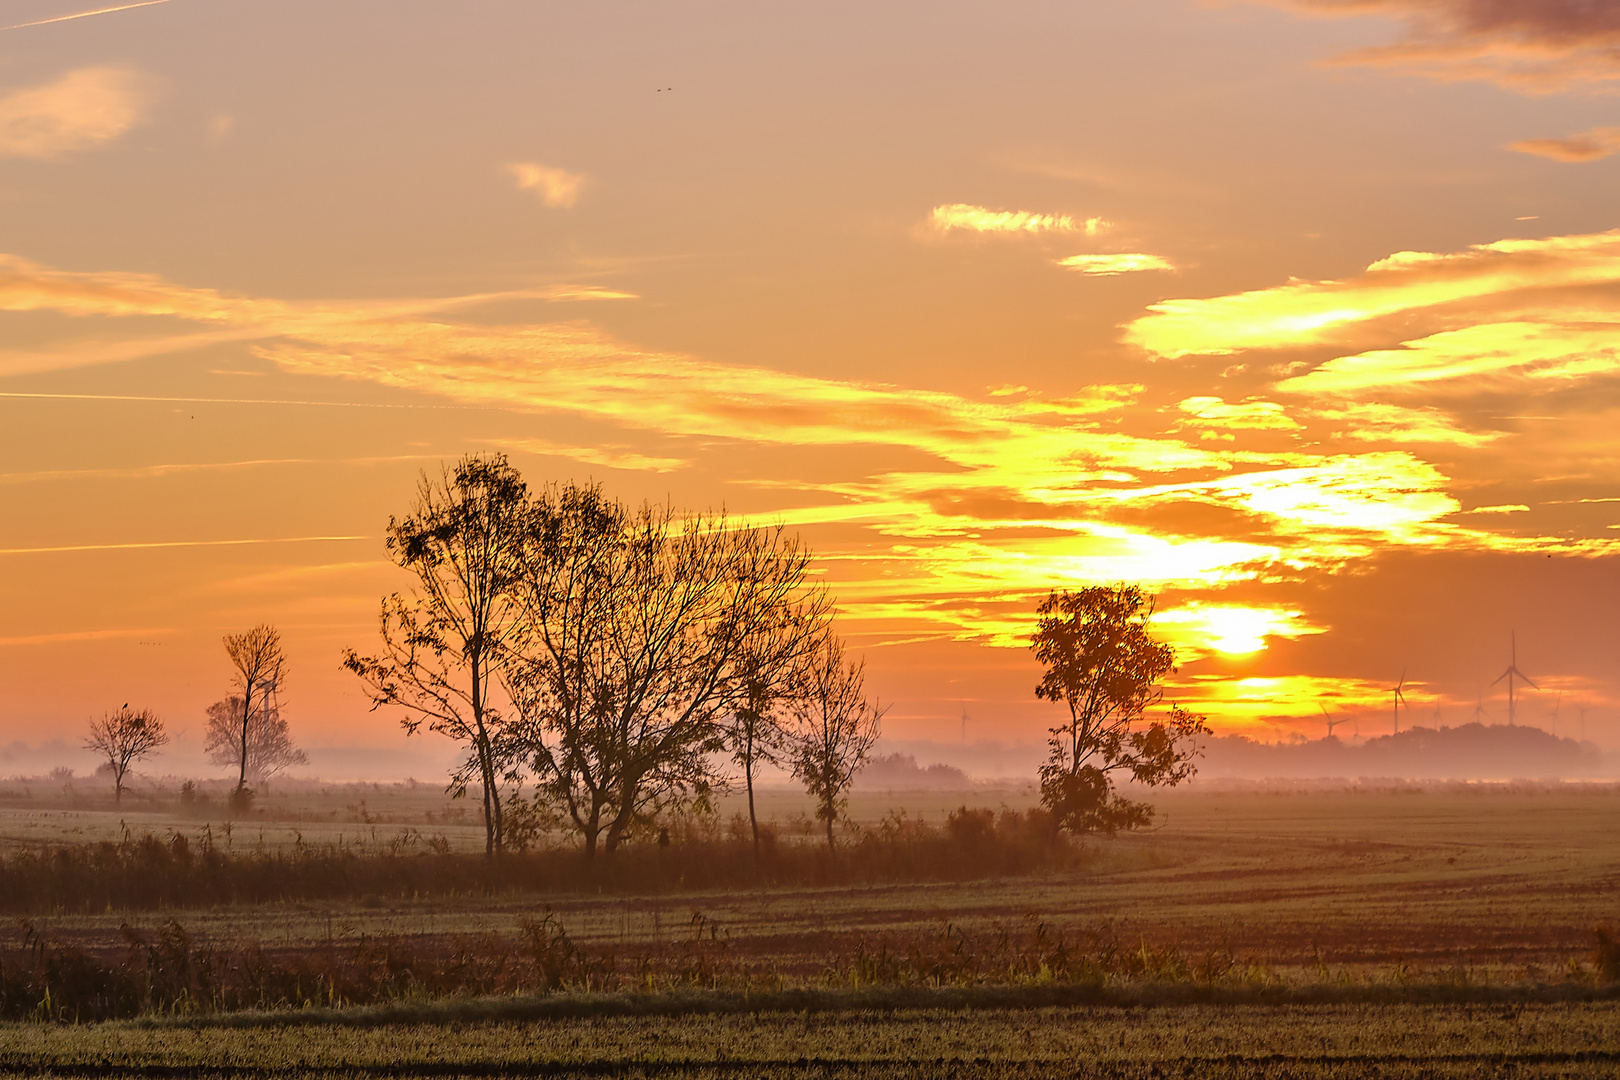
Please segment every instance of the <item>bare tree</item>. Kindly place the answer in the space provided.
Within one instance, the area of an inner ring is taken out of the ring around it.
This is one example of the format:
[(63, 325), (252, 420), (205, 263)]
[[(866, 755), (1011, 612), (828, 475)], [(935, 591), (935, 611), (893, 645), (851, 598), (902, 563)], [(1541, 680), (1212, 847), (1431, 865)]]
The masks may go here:
[(1038, 608), (1040, 621), (1031, 646), (1047, 670), (1035, 693), (1038, 697), (1067, 705), (1069, 722), (1050, 729), (1049, 758), (1040, 771), (1042, 802), (1052, 812), (1054, 828), (1083, 833), (1140, 827), (1151, 821), (1152, 807), (1125, 799), (1114, 791), (1112, 773), (1127, 772), (1138, 784), (1173, 786), (1193, 775), (1196, 736), (1209, 733), (1202, 718), (1174, 705), (1166, 718), (1148, 721), (1144, 713), (1163, 698), (1158, 683), (1175, 668), (1173, 648), (1147, 634), (1154, 603), (1137, 586), (1092, 586), (1076, 592), (1053, 592)]
[(760, 857), (760, 839), (755, 796), (755, 775), (762, 764), (781, 764), (788, 744), (784, 710), (803, 691), (826, 632), (827, 596), (820, 590), (804, 602), (781, 610), (779, 623), (771, 632), (758, 634), (754, 640), (764, 648), (746, 648), (737, 675), (739, 685), (733, 712), (724, 722), (724, 737), (734, 763), (741, 771), (746, 793), (755, 861)]
[(408, 734), (427, 727), (467, 746), (467, 761), (451, 776), (451, 792), (459, 798), (475, 779), (482, 787), (487, 855), (494, 858), (503, 848), (502, 811), (499, 784), (504, 767), (498, 735), (504, 715), (491, 700), (505, 643), (517, 621), (511, 594), (522, 568), (524, 522), (528, 511), (527, 486), (504, 456), (468, 455), (434, 481), (423, 474), (412, 513), (403, 520), (389, 520), (387, 549), (396, 563), (416, 576), (416, 588), (407, 596), (395, 594), (383, 599), (381, 615), (382, 652), (367, 657), (347, 649), (344, 664), (363, 680), (374, 707), (399, 706), (408, 711), (402, 722)]
[(822, 601), (805, 580), (810, 556), (781, 528), (734, 527), (723, 515), (678, 516), (669, 508), (647, 504), (634, 511), (605, 497), (598, 486), (570, 484), (548, 490), (536, 501), (520, 594), (524, 612), (512, 669), (524, 719), (515, 734), (523, 759), (539, 780), (539, 796), (560, 806), (581, 834), (588, 859), (600, 846), (609, 855), (658, 809), (707, 802), (715, 778), (709, 756), (726, 749), (722, 719), (746, 703), (745, 666), (774, 673), (792, 648), (797, 626), (818, 619)]
[(278, 630), (268, 625), (261, 625), (241, 634), (227, 635), (223, 638), (224, 646), (236, 670), (233, 680), (241, 693), (243, 707), (238, 719), (240, 725), (237, 731), (239, 775), (236, 797), (240, 800), (247, 789), (250, 731), (255, 701), (265, 702), (280, 683), (285, 667), (285, 657)]
[(115, 802), (120, 803), (125, 779), (132, 765), (138, 760), (155, 752), (169, 741), (163, 722), (148, 709), (132, 710), (127, 704), (120, 709), (97, 720), (92, 720), (85, 747), (104, 756), (115, 781)]
[(824, 636), (808, 668), (806, 681), (791, 705), (790, 762), (793, 773), (817, 802), (817, 818), (824, 822), (830, 850), (835, 845), (834, 826), (847, 804), (847, 791), (879, 736), (883, 709), (864, 695), (864, 661), (845, 661), (843, 644), (830, 632)]
[[(238, 735), (243, 729), (244, 698), (234, 695), (208, 706), (205, 751), (216, 764), (238, 767), (255, 788), (266, 784), (270, 778), (292, 766), (308, 764), (307, 755), (293, 745), (288, 724), (273, 701), (263, 697), (246, 722), (247, 737), (245, 745)], [(246, 767), (241, 770), (244, 744), (246, 748)]]

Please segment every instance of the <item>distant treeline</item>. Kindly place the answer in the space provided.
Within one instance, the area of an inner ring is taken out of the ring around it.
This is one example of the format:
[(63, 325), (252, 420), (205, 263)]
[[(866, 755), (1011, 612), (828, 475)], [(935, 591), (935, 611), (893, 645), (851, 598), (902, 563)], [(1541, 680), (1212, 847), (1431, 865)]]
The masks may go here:
[(1599, 775), (1604, 767), (1601, 754), (1593, 745), (1559, 737), (1535, 727), (1473, 724), (1435, 729), (1421, 727), (1361, 741), (1333, 738), (1265, 744), (1237, 734), (1205, 738), (1200, 770), (1202, 776), (1285, 777), (1396, 777), (1414, 779), (1522, 779), (1575, 778)]
[(129, 837), (126, 841), (44, 847), (0, 858), (0, 911), (19, 914), (150, 910), (280, 902), (612, 891), (641, 893), (770, 885), (811, 886), (900, 881), (957, 880), (1077, 867), (1084, 857), (1078, 843), (1056, 833), (1045, 810), (995, 812), (963, 807), (938, 826), (896, 813), (833, 850), (813, 843), (778, 842), (773, 827), (761, 830), (765, 841), (757, 859), (749, 834), (736, 829), (730, 837), (691, 823), (670, 828), (668, 845), (630, 844), (610, 860), (591, 863), (573, 849), (513, 852), (495, 861), (451, 852), (442, 840), (406, 829), (379, 852), (332, 845), (229, 850), (213, 843), (196, 843), (185, 835)]

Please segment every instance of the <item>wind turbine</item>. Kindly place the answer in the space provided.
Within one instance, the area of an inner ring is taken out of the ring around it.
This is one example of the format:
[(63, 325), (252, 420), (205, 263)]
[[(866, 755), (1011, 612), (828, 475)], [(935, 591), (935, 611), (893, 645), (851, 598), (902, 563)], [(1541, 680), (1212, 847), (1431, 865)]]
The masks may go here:
[(1510, 642), (1512, 650), (1509, 668), (1490, 685), (1494, 687), (1504, 679), (1508, 680), (1509, 702), (1509, 725), (1513, 726), (1516, 720), (1515, 677), (1532, 687), (1539, 690), (1539, 686), (1517, 669), (1516, 664), (1516, 632), (1513, 632)]
[(1326, 721), (1328, 738), (1332, 738), (1335, 726), (1346, 722), (1346, 718), (1342, 717), (1335, 718), (1319, 701), (1319, 708), (1322, 712)]
[(1473, 715), (1475, 723), (1479, 723), (1482, 717), (1486, 716), (1486, 711), (1483, 706), (1483, 695), (1481, 695), (1477, 702)]
[(1585, 717), (1588, 710), (1589, 706), (1583, 703), (1578, 707), (1580, 722), (1579, 735), (1580, 733), (1580, 741), (1585, 744)]
[(1559, 692), (1555, 701), (1555, 706), (1549, 713), (1552, 729), (1552, 734), (1557, 737), (1560, 717), (1562, 692)]
[(1406, 672), (1404, 668), (1400, 680), (1396, 687), (1391, 688), (1393, 699), (1394, 725), (1394, 733), (1399, 735), (1399, 711), (1402, 706), (1407, 704), (1403, 692)]

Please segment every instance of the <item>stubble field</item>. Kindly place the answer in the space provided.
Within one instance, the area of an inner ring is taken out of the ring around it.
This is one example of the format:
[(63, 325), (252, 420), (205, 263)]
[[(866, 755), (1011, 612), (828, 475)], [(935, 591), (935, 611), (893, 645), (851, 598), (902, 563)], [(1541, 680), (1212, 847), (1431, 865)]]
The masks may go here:
[[(150, 935), (176, 920), (195, 943), (257, 943), (268, 956), (339, 956), (386, 941), (429, 967), (466, 959), (469, 942), (518, 954), (526, 928), (548, 915), (581, 954), (614, 964), (613, 995), (593, 997), (588, 979), (546, 997), (535, 984), (492, 982), (515, 1015), (466, 995), (404, 994), (391, 1015), (316, 1000), (267, 1026), (243, 1027), (229, 1014), (76, 1026), (12, 1025), (0, 1030), (0, 1067), (22, 1072), (247, 1075), (280, 1068), (321, 1074), (771, 1076), (1346, 1075), (1609, 1075), (1620, 1066), (1620, 1013), (1594, 956), (1594, 928), (1620, 923), (1620, 789), (1602, 785), (1317, 785), (1278, 790), (1207, 787), (1161, 795), (1154, 831), (1094, 840), (1033, 875), (973, 878), (971, 862), (941, 880), (908, 880), (905, 871), (839, 883), (717, 887), (671, 870), (653, 890), (608, 884), (599, 893), (547, 887), (408, 896), (382, 893), (226, 907), (26, 913), (36, 933), (110, 959), (129, 948), (122, 926)], [(367, 795), (367, 822), (338, 821), (315, 801), (299, 812), (345, 834), (344, 844), (412, 859), (419, 838), (444, 827), (442, 799), (378, 788)], [(872, 834), (942, 826), (946, 812), (966, 802), (1026, 807), (1027, 792), (866, 795), (854, 807), (857, 824)], [(10, 851), (63, 839), (40, 828), (116, 839), (119, 818), (95, 807), (3, 807), (0, 830)], [(1077, 959), (1087, 1004), (1058, 1007), (1066, 980), (1041, 969), (1057, 941)], [(295, 842), (270, 815), (232, 827), (233, 850)], [(811, 843), (787, 823), (803, 809), (785, 793), (767, 803), (787, 843)], [(179, 816), (134, 824), (130, 829), (220, 829)], [(656, 857), (683, 866), (681, 842)], [(606, 1016), (630, 1000), (645, 1016)], [(723, 820), (709, 843), (726, 845)], [(580, 1014), (555, 1008), (577, 998)]]

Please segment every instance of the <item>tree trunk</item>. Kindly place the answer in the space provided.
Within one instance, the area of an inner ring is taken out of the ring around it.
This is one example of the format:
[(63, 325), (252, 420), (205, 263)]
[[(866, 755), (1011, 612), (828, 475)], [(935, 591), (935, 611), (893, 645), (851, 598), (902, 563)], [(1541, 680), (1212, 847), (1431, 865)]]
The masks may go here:
[(752, 833), (754, 859), (757, 865), (760, 858), (760, 840), (755, 805), (754, 788), (752, 774), (752, 761), (750, 760), (745, 767), (745, 773), (748, 801), (749, 816)]
[(244, 692), (240, 747), (240, 762), (238, 792), (246, 789), (246, 768), (248, 752), (248, 727), (251, 714), (251, 695), (253, 680), (249, 678), (244, 680), (245, 687)]
[(746, 730), (744, 753), (745, 782), (747, 793), (749, 817), (752, 835), (754, 860), (757, 865), (760, 858), (760, 842), (755, 803), (753, 776), (754, 755), (753, 751), (754, 737), (753, 725), (750, 723)]
[(503, 852), (503, 843), (501, 811), (495, 775), (492, 747), (484, 722), (483, 677), (482, 657), (475, 653), (470, 659), (471, 679), (471, 702), (480, 772), (483, 781), (486, 835), (486, 858), (493, 859)]
[(836, 815), (835, 809), (830, 801), (824, 805), (824, 814), (826, 822), (826, 830), (828, 843), (830, 851), (835, 849), (834, 826)]

